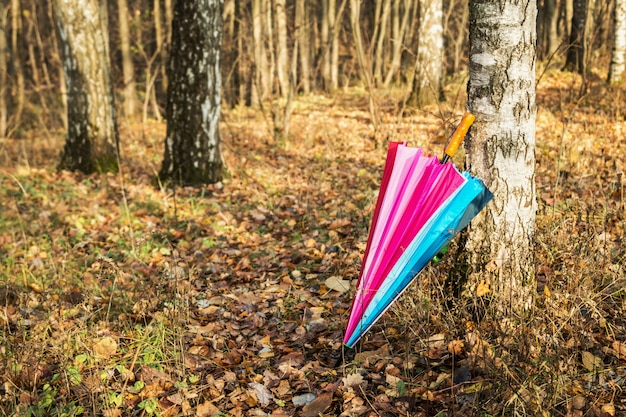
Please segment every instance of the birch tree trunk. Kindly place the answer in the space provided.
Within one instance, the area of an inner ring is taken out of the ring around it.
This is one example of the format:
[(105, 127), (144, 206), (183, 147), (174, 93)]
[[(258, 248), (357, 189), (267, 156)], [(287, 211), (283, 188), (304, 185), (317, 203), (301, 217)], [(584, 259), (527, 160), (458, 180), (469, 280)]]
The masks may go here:
[(472, 173), (483, 179), (494, 195), (494, 199), (473, 222), (470, 228), (467, 246), (470, 256), (470, 264), (474, 269), (474, 280), (484, 280), (491, 290), (496, 309), (501, 312), (522, 312), (531, 308), (536, 285), (534, 270), (533, 239), (536, 212), (535, 185), (535, 125), (536, 115), (535, 92), (536, 30), (536, 0), (494, 2), (490, 0), (476, 0), (470, 3), (470, 78), (468, 88), (469, 109), (476, 115), (476, 121), (466, 142), (467, 161)]
[(120, 46), (122, 61), (122, 66), (124, 90), (123, 91), (125, 116), (131, 118), (135, 115), (137, 106), (136, 87), (134, 71), (134, 66), (132, 58), (130, 40), (130, 34), (128, 20), (128, 5), (127, 0), (118, 0), (118, 12), (119, 26)]
[(614, 85), (618, 84), (622, 81), (622, 77), (626, 68), (626, 0), (615, 0), (614, 15), (613, 40), (613, 46), (609, 71), (608, 80), (609, 84)]
[(309, 93), (311, 90), (310, 76), (311, 78), (310, 61), (310, 34), (309, 23), (305, 0), (296, 0), (295, 23), (297, 29), (299, 50), (298, 51), (300, 66), (300, 82), (304, 93)]
[(421, 14), (418, 39), (418, 47), (413, 86), (411, 96), (408, 102), (412, 106), (420, 107), (437, 102), (440, 98), (442, 89), (443, 61), (444, 52), (443, 21), (443, 0), (418, 0)]
[(400, 69), (402, 61), (402, 53), (404, 44), (405, 36), (407, 32), (408, 25), (412, 3), (412, 0), (394, 0), (392, 35), (392, 54), (391, 63), (384, 80), (384, 86), (387, 88)]
[(208, 184), (218, 182), (222, 177), (222, 160), (220, 152), (219, 122), (221, 107), (220, 51), (222, 42), (223, 26), (222, 18), (223, 0), (184, 0), (175, 3), (172, 31), (172, 42), (168, 70), (169, 85), (167, 104), (167, 133), (165, 141), (164, 159), (159, 175), (161, 179), (180, 184)]
[(114, 172), (118, 170), (118, 138), (116, 116), (109, 66), (108, 44), (104, 34), (105, 28), (100, 11), (100, 7), (97, 0), (54, 0), (54, 3), (68, 96), (67, 110), (68, 126), (67, 137), (59, 168), (87, 172)]
[(287, 17), (285, 7), (286, 7), (285, 0), (275, 0), (275, 14), (277, 38), (277, 46), (276, 67), (281, 96), (285, 99), (289, 92), (289, 58), (287, 42)]
[(8, 8), (5, 0), (0, 0), (0, 138), (4, 138), (7, 133), (8, 111), (7, 92), (8, 94), (8, 79), (7, 75), (8, 71), (7, 54), (7, 40), (6, 36), (8, 24), (7, 14), (8, 12)]

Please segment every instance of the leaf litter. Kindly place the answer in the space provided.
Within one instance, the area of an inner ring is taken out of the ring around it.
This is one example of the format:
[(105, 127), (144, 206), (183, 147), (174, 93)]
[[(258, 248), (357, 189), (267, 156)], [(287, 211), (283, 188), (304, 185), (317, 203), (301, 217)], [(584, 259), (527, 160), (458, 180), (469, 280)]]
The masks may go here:
[[(232, 175), (224, 183), (200, 188), (161, 189), (152, 185), (162, 147), (163, 125), (156, 123), (143, 127), (147, 143), (123, 141), (123, 175), (86, 175), (54, 171), (53, 161), (39, 168), (15, 162), (3, 169), (1, 193), (0, 255), (5, 259), (0, 276), (3, 381), (0, 406), (4, 413), (41, 411), (54, 414), (93, 410), (107, 416), (126, 415), (126, 409), (150, 415), (241, 416), (293, 415), (390, 416), (478, 415), (546, 409), (557, 415), (615, 415), (626, 408), (621, 392), (626, 378), (623, 275), (624, 248), (623, 146), (616, 140), (624, 124), (608, 101), (591, 97), (563, 109), (554, 99), (578, 81), (547, 73), (539, 94), (537, 187), (540, 204), (537, 243), (539, 289), (536, 317), (519, 323), (515, 333), (508, 333), (478, 307), (490, 296), (487, 287), (465, 305), (444, 278), (453, 266), (451, 256), (427, 269), (420, 280), (355, 350), (343, 349), (341, 339), (359, 269), (384, 157), (384, 139), (405, 140), (439, 154), (437, 138), (449, 126), (428, 112), (409, 111), (399, 120), (397, 108), (390, 104), (380, 133), (368, 126), (365, 100), (357, 110), (349, 102), (334, 104), (321, 97), (304, 100), (292, 117), (294, 137), (279, 147), (265, 131), (263, 117), (249, 109), (226, 111), (229, 127), (224, 132), (224, 153)], [(61, 134), (50, 151), (61, 148)], [(569, 245), (564, 236), (579, 236)]]

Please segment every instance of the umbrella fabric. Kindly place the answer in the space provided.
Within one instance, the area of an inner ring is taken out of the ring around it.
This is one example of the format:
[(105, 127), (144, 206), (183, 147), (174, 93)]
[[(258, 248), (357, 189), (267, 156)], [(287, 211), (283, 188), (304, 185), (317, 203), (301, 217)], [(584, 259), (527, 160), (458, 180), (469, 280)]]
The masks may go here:
[(492, 196), (481, 181), (467, 174), (462, 174), (451, 164), (440, 164), (436, 158), (424, 156), (420, 149), (408, 148), (404, 144), (392, 143), (390, 149), (365, 253), (355, 296), (347, 326), (344, 343), (351, 347), (368, 330), (434, 256), (485, 206)]
[[(451, 164), (441, 165), (436, 157), (424, 156), (419, 148), (410, 148), (403, 144), (392, 143), (388, 156), (394, 157), (390, 171), (388, 159), (374, 216), (360, 274), (357, 293), (353, 301), (352, 311), (362, 311), (367, 306), (378, 289), (392, 266), (400, 257), (417, 232), (437, 209), (465, 180)], [(351, 315), (348, 324), (348, 332), (352, 332), (357, 327), (358, 315)], [(378, 219), (385, 219), (381, 223)]]

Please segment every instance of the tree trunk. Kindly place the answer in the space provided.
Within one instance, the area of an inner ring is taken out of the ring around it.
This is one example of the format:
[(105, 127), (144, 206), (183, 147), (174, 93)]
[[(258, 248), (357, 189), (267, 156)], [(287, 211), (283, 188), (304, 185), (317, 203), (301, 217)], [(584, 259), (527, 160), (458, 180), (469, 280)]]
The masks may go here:
[(588, 9), (588, 0), (574, 0), (570, 39), (570, 43), (566, 59), (565, 69), (569, 71), (576, 71), (580, 74), (585, 74), (585, 57), (586, 53), (585, 44), (586, 25)]
[(379, 86), (383, 84), (383, 72), (385, 63), (386, 53), (385, 53), (388, 48), (388, 26), (392, 1), (390, 0), (383, 0), (383, 8), (378, 27), (378, 38), (375, 39), (376, 43), (374, 59), (374, 78), (375, 84)]
[(275, 0), (275, 15), (277, 38), (277, 46), (276, 67), (281, 96), (286, 99), (289, 92), (289, 56), (287, 44), (287, 20), (285, 0)]
[(306, 8), (306, 0), (296, 0), (295, 23), (298, 32), (299, 58), (300, 64), (300, 82), (304, 93), (308, 93), (311, 91), (310, 76), (310, 34), (308, 16)]
[(337, 89), (339, 85), (339, 43), (340, 25), (347, 1), (348, 0), (342, 0), (340, 5), (331, 22), (330, 32), (331, 42), (331, 57), (330, 80), (330, 84), (333, 91)]
[(125, 115), (128, 119), (134, 117), (137, 105), (136, 88), (133, 59), (131, 54), (130, 33), (128, 21), (129, 12), (127, 0), (118, 0), (119, 38), (121, 55), (122, 59), (123, 85), (124, 109)]
[(115, 107), (110, 76), (108, 47), (104, 32), (105, 28), (99, 5), (96, 0), (54, 0), (68, 95), (68, 129), (66, 141), (60, 165), (61, 169), (78, 170), (88, 173), (96, 171), (101, 172), (113, 172), (118, 170), (118, 139)]
[(11, 0), (11, 19), (12, 25), (11, 48), (12, 52), (11, 56), (13, 64), (13, 72), (15, 79), (14, 90), (13, 94), (14, 99), (13, 108), (13, 124), (15, 128), (20, 124), (21, 116), (25, 102), (25, 79), (22, 61), (22, 48), (21, 39), (22, 25), (20, 0)]
[(165, 142), (164, 159), (159, 175), (161, 179), (172, 181), (179, 184), (199, 184), (216, 183), (222, 179), (222, 160), (220, 152), (219, 122), (221, 107), (220, 51), (222, 42), (223, 26), (222, 18), (223, 0), (187, 0), (176, 2), (172, 27), (172, 44), (168, 69), (169, 87), (167, 105), (167, 134)]
[(265, 14), (267, 13), (266, 0), (252, 0), (253, 28), (254, 60), (254, 81), (255, 85), (253, 91), (254, 98), (261, 101), (265, 99), (267, 94), (271, 92), (270, 89), (271, 72), (269, 66), (267, 54), (266, 33), (266, 21)]
[(392, 55), (390, 67), (386, 75), (383, 86), (388, 87), (398, 72), (401, 66), (403, 49), (405, 36), (407, 32), (408, 25), (412, 3), (412, 0), (395, 0), (394, 3), (393, 15), (392, 46)]
[(614, 85), (618, 84), (622, 81), (622, 77), (626, 68), (626, 0), (615, 0), (613, 36), (613, 46), (609, 71), (608, 80), (609, 84)]
[(371, 62), (368, 55), (366, 54), (363, 42), (363, 38), (360, 25), (360, 9), (362, 0), (350, 0), (351, 16), (351, 24), (357, 56), (362, 76), (364, 79), (369, 96), (369, 108), (375, 133), (378, 131), (379, 117), (374, 98), (374, 85)]
[(407, 103), (413, 106), (420, 107), (438, 102), (442, 92), (443, 58), (444, 54), (443, 21), (443, 0), (419, 0), (420, 20), (418, 40), (418, 47), (415, 72), (411, 95)]
[(470, 255), (470, 265), (475, 268), (472, 283), (483, 279), (490, 289), (496, 310), (505, 313), (516, 312), (520, 313), (531, 308), (536, 284), (534, 272), (533, 239), (535, 224), (536, 207), (534, 174), (535, 170), (535, 125), (536, 115), (535, 92), (536, 30), (535, 20), (537, 11), (535, 0), (524, 2), (505, 0), (499, 3), (488, 0), (476, 0), (470, 3), (470, 70), (468, 90), (469, 109), (476, 115), (476, 122), (466, 143), (467, 161), (472, 173), (483, 179), (494, 195), (494, 199), (473, 222), (469, 232), (467, 247)]
[(7, 75), (8, 71), (7, 52), (7, 40), (6, 36), (8, 24), (7, 14), (8, 12), (8, 6), (5, 2), (5, 0), (0, 0), (0, 138), (4, 138), (7, 133), (8, 111), (7, 93), (8, 91), (8, 79)]

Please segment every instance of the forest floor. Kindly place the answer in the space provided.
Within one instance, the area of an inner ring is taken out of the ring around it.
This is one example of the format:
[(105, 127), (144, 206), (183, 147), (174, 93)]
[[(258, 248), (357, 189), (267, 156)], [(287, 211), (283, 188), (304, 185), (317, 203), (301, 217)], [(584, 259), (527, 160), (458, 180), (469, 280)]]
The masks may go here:
[(448, 277), (453, 256), (428, 267), (412, 287), (353, 350), (342, 347), (343, 332), (357, 278), (389, 140), (404, 141), (438, 155), (463, 112), (465, 82), (451, 83), (441, 107), (403, 112), (393, 94), (376, 98), (383, 118), (376, 135), (371, 127), (366, 95), (353, 89), (330, 96), (308, 96), (297, 99), (287, 140), (275, 142), (269, 116), (246, 108), (225, 109), (222, 128), (223, 152), (231, 175), (220, 184), (199, 188), (164, 189), (153, 182), (163, 153), (164, 123), (121, 124), (122, 166), (121, 174), (87, 175), (55, 170), (63, 140), (62, 131), (40, 129), (0, 144), (0, 414), (10, 416), (80, 415), (243, 416), (484, 416), (492, 415), (611, 416), (626, 414), (626, 318), (624, 159), (626, 154), (625, 89), (607, 89), (600, 80), (591, 80), (587, 94), (581, 95), (581, 81), (576, 75), (548, 71), (538, 85), (536, 184), (539, 204), (536, 239), (538, 290), (533, 315), (522, 319), (497, 320), (486, 306), (489, 294), (458, 297)]

